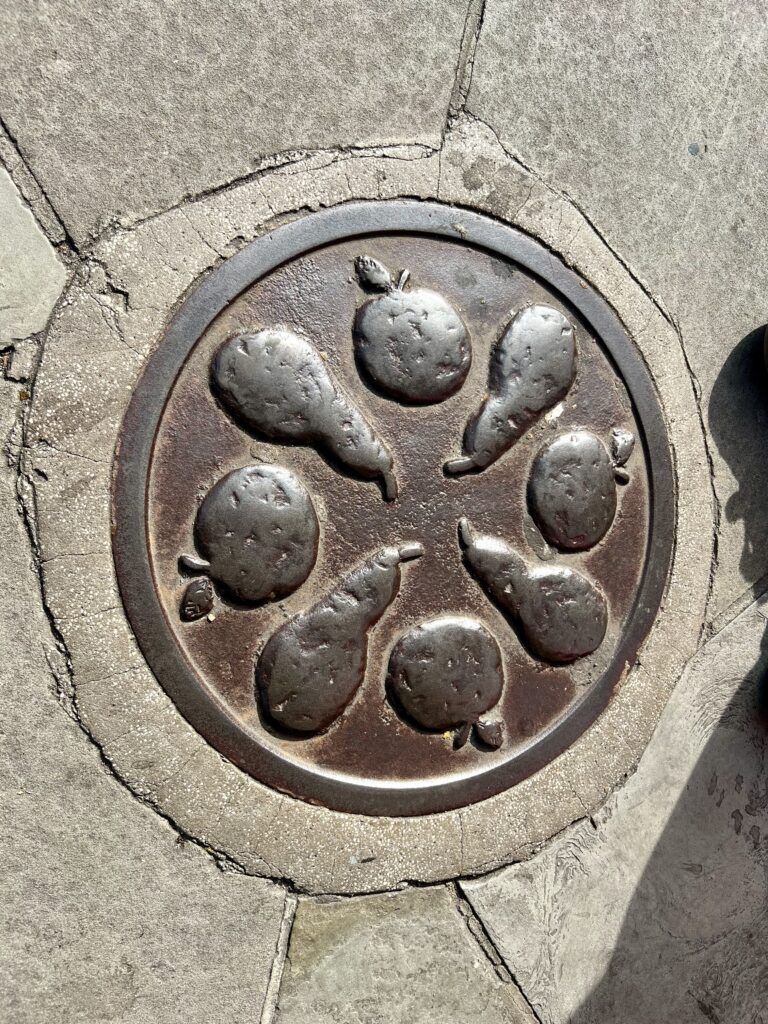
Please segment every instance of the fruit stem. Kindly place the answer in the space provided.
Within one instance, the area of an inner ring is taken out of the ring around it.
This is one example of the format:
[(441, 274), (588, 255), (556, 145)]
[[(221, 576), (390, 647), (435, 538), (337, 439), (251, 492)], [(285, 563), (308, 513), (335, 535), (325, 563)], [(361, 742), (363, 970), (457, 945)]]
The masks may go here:
[(396, 289), (399, 291), (403, 290), (404, 286), (408, 281), (410, 277), (410, 272), (408, 269), (404, 269), (401, 273), (397, 282)]
[(186, 554), (182, 554), (179, 558), (179, 566), (182, 571), (190, 572), (197, 575), (207, 573), (210, 569), (210, 563), (196, 556)]
[(451, 475), (459, 475), (473, 470), (477, 468), (471, 457), (467, 456), (448, 460), (444, 465), (444, 472)]
[(393, 501), (397, 499), (399, 491), (397, 481), (393, 473), (389, 472), (383, 472), (382, 475), (384, 497), (386, 501)]
[(461, 517), (458, 526), (460, 539), (465, 546), (469, 547), (473, 545), (475, 541), (476, 535), (474, 530), (466, 517)]
[(424, 547), (419, 541), (413, 541), (402, 544), (397, 548), (400, 561), (407, 561), (416, 559), (420, 557), (424, 554)]

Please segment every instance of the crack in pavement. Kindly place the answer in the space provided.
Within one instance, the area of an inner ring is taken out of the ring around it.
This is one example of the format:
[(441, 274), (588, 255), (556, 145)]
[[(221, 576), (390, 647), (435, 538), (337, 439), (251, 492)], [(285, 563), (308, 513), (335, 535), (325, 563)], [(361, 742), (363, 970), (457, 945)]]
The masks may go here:
[(277, 941), (261, 1013), (259, 1024), (274, 1024), (279, 1008), (279, 999), (283, 973), (287, 961), (291, 935), (298, 903), (298, 899), (296, 895), (286, 891), (283, 915)]
[(482, 30), (485, 14), (487, 0), (469, 0), (452, 89), (441, 138), (443, 142), (452, 125), (465, 110), (471, 86), (477, 46)]
[[(326, 163), (320, 166), (330, 166), (343, 160), (359, 158), (371, 158), (401, 161), (405, 162), (425, 159), (437, 154), (442, 146), (430, 146), (426, 144), (398, 142), (386, 145), (361, 146), (349, 145), (334, 147), (287, 151), (273, 154), (266, 158), (253, 170), (195, 193), (183, 197), (180, 201), (162, 209), (134, 219), (116, 220), (89, 239), (84, 253), (95, 249), (116, 235), (130, 231), (163, 217), (169, 213), (236, 189), (243, 185), (258, 181), (274, 171), (290, 173), (290, 168), (326, 158)], [(265, 203), (269, 206), (269, 199), (264, 195)]]
[(463, 920), (470, 935), (501, 981), (515, 987), (537, 1024), (542, 1024), (542, 1020), (515, 975), (490, 932), (470, 901), (461, 890), (458, 884), (449, 884), (448, 888), (453, 895), (458, 912)]
[[(57, 252), (69, 250), (70, 254), (79, 257), (80, 253), (76, 243), (70, 234), (65, 222), (25, 154), (20, 144), (4, 118), (0, 114), (0, 139), (5, 139), (15, 155), (24, 174), (14, 173), (16, 168), (9, 166), (7, 159), (0, 149), (0, 158), (19, 191), (22, 198), (29, 207), (36, 221)], [(36, 200), (44, 204), (46, 216), (42, 218), (35, 208)], [(37, 194), (33, 199), (29, 194), (29, 181)], [(53, 230), (49, 222), (53, 221)]]

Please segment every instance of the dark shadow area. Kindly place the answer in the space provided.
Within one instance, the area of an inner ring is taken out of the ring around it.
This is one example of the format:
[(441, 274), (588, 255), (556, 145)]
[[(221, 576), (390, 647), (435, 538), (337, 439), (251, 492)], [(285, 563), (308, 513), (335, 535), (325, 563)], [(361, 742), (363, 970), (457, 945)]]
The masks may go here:
[[(686, 781), (675, 749), (650, 771), (657, 782), (651, 792), (662, 801), (670, 789), (682, 791), (634, 891), (609, 963), (599, 983), (569, 1018), (569, 1024), (768, 1024), (768, 726), (766, 688), (768, 637), (761, 616), (752, 608), (721, 630), (692, 663), (673, 726), (683, 748), (693, 734), (695, 750), (701, 736), (702, 751)], [(708, 407), (708, 426), (718, 450), (735, 476), (739, 487), (723, 511), (730, 520), (744, 520), (745, 538), (740, 567), (748, 579), (762, 577), (768, 552), (768, 380), (763, 361), (763, 327), (747, 336), (732, 350), (717, 378)], [(594, 877), (595, 899), (609, 908), (611, 888), (621, 892), (623, 861), (615, 852)]]
[(744, 521), (744, 542), (739, 565), (746, 579), (759, 581), (768, 568), (768, 375), (765, 368), (764, 343), (766, 328), (761, 326), (741, 340), (729, 354), (714, 384), (708, 408), (708, 426), (719, 453), (728, 465), (737, 482), (738, 489), (726, 502), (721, 514), (730, 522)]

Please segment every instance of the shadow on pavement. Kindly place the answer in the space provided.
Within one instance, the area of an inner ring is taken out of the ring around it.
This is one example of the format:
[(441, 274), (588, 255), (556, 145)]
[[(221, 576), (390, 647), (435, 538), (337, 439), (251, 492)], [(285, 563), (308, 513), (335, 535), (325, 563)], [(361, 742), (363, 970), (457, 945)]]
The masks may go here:
[[(689, 667), (688, 680), (681, 683), (686, 701), (672, 723), (682, 747), (690, 744), (692, 769), (686, 781), (685, 761), (670, 751), (669, 764), (653, 767), (656, 784), (647, 799), (671, 800), (680, 792), (633, 893), (606, 971), (569, 1020), (574, 1024), (768, 1024), (768, 686), (768, 639), (764, 612), (753, 606), (715, 636)], [(743, 519), (745, 535), (740, 567), (748, 579), (761, 574), (768, 545), (768, 379), (762, 362), (763, 328), (743, 338), (730, 354), (716, 380), (709, 405), (708, 426), (718, 450), (737, 480), (738, 488), (722, 512), (731, 520)], [(621, 858), (614, 857), (609, 870), (621, 873)], [(600, 890), (594, 897), (601, 902), (611, 896)]]

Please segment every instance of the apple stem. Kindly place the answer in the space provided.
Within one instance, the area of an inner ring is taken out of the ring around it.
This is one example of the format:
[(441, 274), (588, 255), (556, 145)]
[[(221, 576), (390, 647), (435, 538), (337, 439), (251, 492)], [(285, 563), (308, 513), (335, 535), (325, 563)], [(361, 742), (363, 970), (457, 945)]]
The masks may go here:
[(410, 272), (408, 269), (404, 269), (400, 275), (397, 283), (396, 290), (402, 291), (404, 287), (408, 281), (410, 277)]
[(207, 573), (210, 569), (210, 563), (193, 555), (183, 554), (179, 557), (179, 568), (183, 571), (198, 575)]

